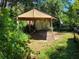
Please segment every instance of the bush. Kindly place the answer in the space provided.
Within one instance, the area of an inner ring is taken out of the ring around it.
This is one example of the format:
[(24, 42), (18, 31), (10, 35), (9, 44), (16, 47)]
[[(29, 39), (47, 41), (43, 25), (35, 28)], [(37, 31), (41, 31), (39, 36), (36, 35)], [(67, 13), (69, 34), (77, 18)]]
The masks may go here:
[(3, 59), (22, 59), (27, 58), (25, 59), (29, 58), (30, 59), (29, 57), (30, 57), (31, 50), (28, 46), (27, 43), (28, 39), (28, 35), (25, 34), (18, 29), (17, 30), (17, 25), (15, 20), (10, 17), (10, 10), (8, 9), (3, 9), (3, 10), (0, 14), (0, 27), (1, 25), (0, 30), (0, 59), (2, 58)]

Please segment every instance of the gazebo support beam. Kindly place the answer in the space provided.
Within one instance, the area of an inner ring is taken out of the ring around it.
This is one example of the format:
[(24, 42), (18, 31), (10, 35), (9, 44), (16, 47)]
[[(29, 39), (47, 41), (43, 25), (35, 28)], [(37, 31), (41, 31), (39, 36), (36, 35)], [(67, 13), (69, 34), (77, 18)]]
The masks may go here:
[(52, 20), (51, 18), (50, 23), (50, 28), (51, 26), (50, 30), (53, 31)]
[(29, 21), (29, 32), (31, 32), (31, 21)]

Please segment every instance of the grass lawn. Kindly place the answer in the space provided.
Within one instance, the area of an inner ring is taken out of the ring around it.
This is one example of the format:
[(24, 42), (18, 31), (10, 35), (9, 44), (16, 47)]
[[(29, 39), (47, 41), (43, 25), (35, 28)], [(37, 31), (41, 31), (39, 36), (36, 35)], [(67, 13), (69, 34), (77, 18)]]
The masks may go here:
[[(41, 50), (39, 56), (38, 54), (38, 59), (79, 59), (79, 50), (78, 46), (74, 40), (70, 38), (73, 38), (73, 35), (71, 33), (67, 33), (65, 34), (64, 34), (62, 38), (59, 38), (59, 40), (56, 40), (52, 42), (52, 47), (51, 47)], [(79, 37), (79, 36), (78, 35), (78, 37)]]

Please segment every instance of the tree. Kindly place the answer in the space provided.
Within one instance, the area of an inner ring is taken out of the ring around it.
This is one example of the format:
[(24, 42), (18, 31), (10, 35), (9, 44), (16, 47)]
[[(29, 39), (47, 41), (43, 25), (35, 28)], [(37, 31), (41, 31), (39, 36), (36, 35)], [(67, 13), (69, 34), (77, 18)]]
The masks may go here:
[(74, 4), (70, 5), (72, 4), (69, 4), (69, 8), (67, 9), (69, 9), (66, 13), (69, 19), (68, 20), (70, 27), (71, 30), (74, 34), (74, 38), (76, 38), (74, 30), (75, 27), (79, 25), (79, 20), (77, 12), (79, 4), (78, 5), (78, 0), (76, 0)]
[(79, 0), (76, 0), (74, 4), (73, 5), (69, 5), (69, 9), (67, 13), (67, 14), (69, 18), (70, 24), (73, 25), (75, 24), (77, 26), (79, 22), (78, 19), (79, 19), (78, 16), (77, 12), (78, 8), (79, 5), (77, 1)]
[[(47, 0), (47, 1), (43, 3), (43, 4), (40, 8), (41, 10), (55, 17), (56, 19), (54, 23), (56, 27), (57, 25), (57, 27), (59, 30), (58, 26), (59, 28), (60, 26), (61, 21), (63, 21), (65, 16), (67, 16), (63, 13), (64, 9), (64, 6), (68, 4), (67, 0), (62, 1), (64, 0)], [(64, 16), (64, 17), (63, 18), (63, 16)]]

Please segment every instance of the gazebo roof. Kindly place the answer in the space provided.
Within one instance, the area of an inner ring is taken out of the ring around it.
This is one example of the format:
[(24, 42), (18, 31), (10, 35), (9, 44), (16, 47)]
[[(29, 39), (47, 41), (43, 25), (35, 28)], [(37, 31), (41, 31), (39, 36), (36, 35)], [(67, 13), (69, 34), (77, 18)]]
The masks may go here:
[(37, 9), (33, 9), (29, 11), (22, 14), (18, 16), (18, 19), (23, 19), (27, 20), (38, 19), (53, 19), (55, 18), (51, 16), (38, 10)]

